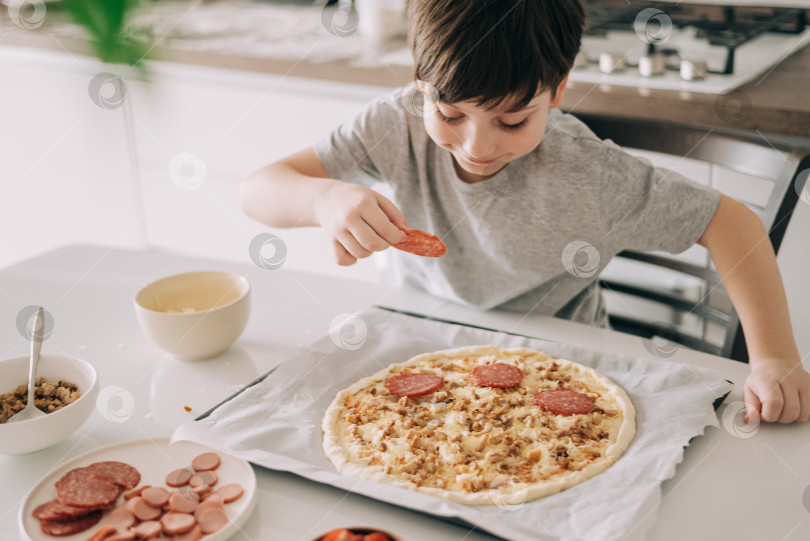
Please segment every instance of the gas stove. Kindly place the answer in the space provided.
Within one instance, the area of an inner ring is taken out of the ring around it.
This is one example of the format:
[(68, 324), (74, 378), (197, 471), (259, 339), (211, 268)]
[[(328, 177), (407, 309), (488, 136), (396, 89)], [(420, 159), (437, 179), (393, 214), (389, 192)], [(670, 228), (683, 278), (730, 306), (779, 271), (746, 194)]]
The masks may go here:
[(734, 0), (686, 3), (659, 1), (593, 0), (586, 2), (588, 17), (581, 50), (570, 80), (647, 89), (660, 89), (719, 94), (726, 93), (748, 82), (764, 76), (789, 55), (810, 43), (810, 28), (807, 24), (809, 1), (760, 2), (766, 6), (754, 6), (750, 1)]

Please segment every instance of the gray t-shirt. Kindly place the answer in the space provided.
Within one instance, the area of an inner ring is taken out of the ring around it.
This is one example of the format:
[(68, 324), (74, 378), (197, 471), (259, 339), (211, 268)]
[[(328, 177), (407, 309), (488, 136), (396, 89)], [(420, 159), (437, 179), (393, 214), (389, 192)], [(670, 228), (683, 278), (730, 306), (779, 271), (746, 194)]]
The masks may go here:
[(578, 118), (551, 109), (545, 135), (537, 149), (507, 165), (492, 178), (472, 185), (458, 179), (450, 152), (437, 146), (427, 135), (420, 112), (421, 97), (412, 84), (373, 101), (361, 113), (315, 145), (316, 154), (331, 178), (370, 186), (379, 181), (392, 186), (394, 202), (405, 215), (409, 226), (439, 235), (449, 249), (441, 258), (426, 258), (394, 250), (387, 251), (400, 281), (453, 301), (485, 309), (497, 308), (550, 315), (606, 327), (606, 313), (597, 280), (600, 272), (615, 254), (625, 249), (679, 253), (697, 242), (714, 215), (721, 193), (627, 154), (612, 142), (599, 140)]

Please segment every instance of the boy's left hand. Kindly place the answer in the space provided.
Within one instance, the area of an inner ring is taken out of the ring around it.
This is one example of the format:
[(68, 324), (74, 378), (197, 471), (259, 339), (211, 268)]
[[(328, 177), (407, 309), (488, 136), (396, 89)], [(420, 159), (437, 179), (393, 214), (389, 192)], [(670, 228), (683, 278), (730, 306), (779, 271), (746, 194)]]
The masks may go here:
[(757, 415), (753, 415), (754, 409), (762, 421), (769, 422), (790, 423), (796, 421), (804, 423), (810, 419), (810, 373), (806, 372), (799, 361), (790, 361), (782, 359), (761, 359), (752, 364), (751, 372), (746, 379), (744, 390), (744, 398), (747, 414), (744, 422), (752, 424), (757, 423)]

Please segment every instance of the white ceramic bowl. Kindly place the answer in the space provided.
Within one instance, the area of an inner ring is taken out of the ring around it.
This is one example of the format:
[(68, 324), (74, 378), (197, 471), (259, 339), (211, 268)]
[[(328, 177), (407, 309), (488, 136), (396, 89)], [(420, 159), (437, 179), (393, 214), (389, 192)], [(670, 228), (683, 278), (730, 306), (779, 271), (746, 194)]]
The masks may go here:
[(145, 334), (161, 349), (183, 360), (201, 360), (220, 354), (239, 338), (247, 323), (250, 310), (250, 284), (244, 277), (233, 273), (218, 271), (201, 271), (173, 275), (148, 284), (139, 291), (134, 299), (137, 318)]
[[(79, 429), (93, 412), (99, 388), (97, 373), (92, 365), (78, 358), (48, 354), (41, 354), (37, 375), (55, 384), (60, 379), (76, 384), (81, 396), (70, 404), (45, 416), (20, 422), (0, 424), (0, 454), (20, 454), (32, 452), (52, 445), (64, 439)], [(28, 385), (29, 356), (21, 356), (0, 361), (0, 395), (10, 392), (20, 385)]]

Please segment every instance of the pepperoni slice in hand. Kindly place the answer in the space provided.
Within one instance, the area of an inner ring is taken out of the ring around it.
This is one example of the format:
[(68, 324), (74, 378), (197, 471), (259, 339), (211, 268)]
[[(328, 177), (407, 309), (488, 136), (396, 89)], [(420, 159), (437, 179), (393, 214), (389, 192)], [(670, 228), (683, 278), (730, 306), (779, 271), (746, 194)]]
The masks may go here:
[(590, 397), (582, 393), (566, 390), (552, 390), (535, 394), (535, 403), (540, 406), (554, 413), (565, 415), (584, 414), (590, 413), (595, 407), (594, 402)]
[(392, 394), (402, 397), (416, 397), (429, 394), (441, 389), (444, 383), (441, 378), (432, 374), (424, 373), (406, 373), (392, 376), (386, 382), (386, 387)]
[(406, 240), (392, 245), (395, 248), (410, 253), (426, 257), (439, 257), (443, 255), (447, 252), (447, 248), (440, 238), (432, 234), (418, 230), (404, 230), (407, 235)]
[(520, 368), (510, 365), (502, 363), (492, 363), (494, 364), (476, 366), (472, 371), (471, 376), (475, 384), (480, 386), (502, 388), (507, 388), (516, 386), (520, 384), (523, 378), (523, 372)]

